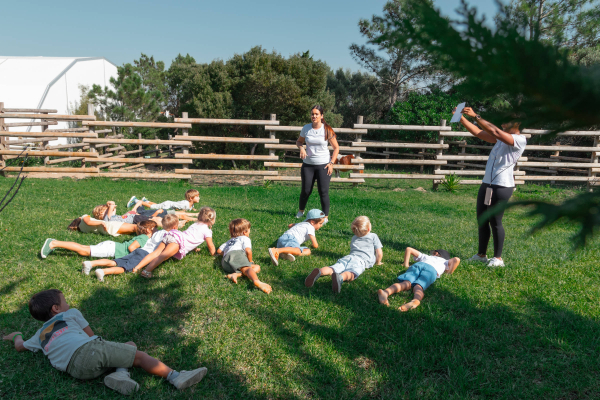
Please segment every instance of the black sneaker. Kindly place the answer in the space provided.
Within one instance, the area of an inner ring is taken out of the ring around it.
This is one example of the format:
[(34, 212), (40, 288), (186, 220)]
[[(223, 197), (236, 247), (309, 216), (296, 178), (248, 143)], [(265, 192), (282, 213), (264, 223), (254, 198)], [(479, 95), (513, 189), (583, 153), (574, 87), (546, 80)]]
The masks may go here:
[(332, 276), (332, 288), (333, 292), (337, 294), (340, 293), (343, 280), (342, 274), (337, 274), (339, 273), (334, 272)]
[(321, 274), (320, 270), (319, 268), (315, 268), (309, 275), (305, 280), (305, 287), (310, 288), (315, 284), (316, 280), (320, 278)]

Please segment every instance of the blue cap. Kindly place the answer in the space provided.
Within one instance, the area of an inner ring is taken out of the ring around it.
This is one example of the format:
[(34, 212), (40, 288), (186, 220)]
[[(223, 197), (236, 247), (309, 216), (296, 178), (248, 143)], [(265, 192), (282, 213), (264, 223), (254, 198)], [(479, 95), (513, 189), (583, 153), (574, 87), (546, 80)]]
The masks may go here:
[(324, 212), (318, 209), (312, 209), (306, 214), (306, 218), (305, 221), (313, 219), (317, 219), (324, 218), (325, 216)]

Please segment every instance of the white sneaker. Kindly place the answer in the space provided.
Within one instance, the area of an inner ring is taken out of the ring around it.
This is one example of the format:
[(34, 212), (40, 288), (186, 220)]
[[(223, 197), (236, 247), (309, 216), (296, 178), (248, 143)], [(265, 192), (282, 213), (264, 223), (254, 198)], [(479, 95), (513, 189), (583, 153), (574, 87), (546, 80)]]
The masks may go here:
[(322, 225), (323, 226), (327, 224), (328, 222), (328, 218), (326, 217), (323, 222)]
[(124, 395), (128, 395), (135, 391), (139, 390), (139, 384), (130, 378), (129, 373), (123, 371), (119, 371), (107, 375), (104, 379), (104, 384), (108, 387)]
[(103, 282), (103, 279), (105, 274), (103, 270), (101, 269), (97, 269), (95, 272), (96, 276), (100, 282)]
[(135, 205), (138, 200), (137, 200), (136, 196), (132, 196), (125, 207), (130, 208), (134, 206), (132, 205)]
[(207, 372), (207, 368), (203, 367), (190, 371), (180, 371), (178, 377), (170, 381), (177, 389), (181, 390), (193, 385), (199, 382), (205, 376)]
[(482, 257), (477, 254), (476, 254), (467, 260), (468, 261), (473, 261), (484, 262), (486, 263), (490, 260), (486, 257)]
[(489, 267), (504, 267), (505, 265), (502, 259), (501, 259), (494, 257), (490, 259), (487, 265)]
[(92, 266), (90, 261), (85, 261), (81, 264), (83, 265), (82, 269), (82, 273), (86, 274), (84, 275), (89, 275), (91, 270)]
[(303, 217), (304, 216), (304, 212), (298, 211), (297, 215), (296, 213), (296, 218), (298, 219)]
[(280, 253), (279, 258), (282, 259), (290, 261), (295, 261), (295, 256), (291, 254), (284, 253)]

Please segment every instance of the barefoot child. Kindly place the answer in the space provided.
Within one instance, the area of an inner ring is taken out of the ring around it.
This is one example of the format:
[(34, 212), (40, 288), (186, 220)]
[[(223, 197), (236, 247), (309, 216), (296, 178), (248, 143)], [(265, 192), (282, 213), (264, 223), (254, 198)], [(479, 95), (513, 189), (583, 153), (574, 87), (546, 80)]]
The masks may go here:
[[(154, 220), (159, 225), (162, 217), (157, 217), (163, 210), (156, 210), (150, 215), (142, 215), (137, 213), (137, 211), (127, 213), (123, 215), (116, 215), (116, 203), (113, 201), (109, 201), (105, 204), (96, 206), (93, 211), (94, 218), (108, 222), (122, 222), (134, 224), (138, 224), (140, 222), (148, 220)], [(141, 201), (134, 209), (135, 211), (141, 205)]]
[[(75, 252), (82, 256), (98, 258), (121, 258), (138, 248), (143, 247), (152, 235), (157, 225), (155, 221), (141, 221), (137, 226), (137, 236), (127, 241), (120, 243), (112, 241), (104, 241), (96, 245), (83, 245), (73, 242), (67, 242), (55, 240), (50, 238), (46, 240), (41, 250), (40, 255), (44, 259), (57, 248), (61, 248)], [(84, 273), (89, 275), (89, 271), (84, 269)]]
[(276, 248), (269, 248), (269, 254), (272, 262), (278, 267), (279, 257), (290, 261), (294, 261), (296, 256), (306, 256), (311, 254), (311, 250), (300, 245), (310, 239), (313, 248), (318, 248), (318, 244), (314, 232), (322, 227), (326, 218), (324, 213), (320, 210), (316, 209), (312, 209), (307, 213), (307, 217), (305, 221), (297, 224), (290, 224), (289, 229), (278, 239)]
[(245, 219), (235, 219), (230, 222), (229, 228), (231, 239), (221, 245), (217, 251), (218, 254), (223, 256), (221, 264), (224, 271), (228, 274), (227, 278), (237, 284), (237, 279), (243, 275), (250, 279), (257, 288), (268, 294), (272, 291), (271, 286), (260, 281), (257, 275), (260, 271), (260, 266), (253, 263), (252, 256), (251, 241), (249, 237), (251, 226), (250, 222)]
[(24, 342), (22, 332), (13, 332), (3, 337), (4, 340), (12, 341), (16, 350), (20, 352), (27, 350), (34, 352), (41, 350), (48, 358), (53, 367), (68, 374), (77, 379), (85, 380), (94, 379), (114, 368), (116, 371), (104, 377), (104, 384), (109, 388), (126, 395), (138, 390), (140, 385), (130, 378), (127, 368), (138, 367), (153, 375), (160, 376), (181, 390), (197, 383), (206, 375), (207, 368), (199, 368), (192, 371), (175, 371), (160, 361), (139, 350), (133, 342), (119, 343), (107, 341), (95, 335), (88, 323), (80, 311), (69, 307), (62, 292), (56, 288), (36, 293), (29, 301), (29, 313), (36, 319), (44, 322), (43, 326), (28, 340)]
[[(142, 205), (151, 209), (165, 209), (163, 210), (171, 209), (188, 210), (192, 210), (195, 204), (199, 202), (199, 193), (196, 189), (191, 189), (185, 192), (185, 200), (174, 202), (176, 201), (166, 201), (162, 203), (158, 203), (151, 202), (144, 198), (142, 201)], [(132, 196), (127, 205), (128, 208), (132, 206), (139, 201), (135, 196)]]
[[(404, 312), (418, 307), (424, 296), (424, 291), (439, 277), (445, 272), (452, 274), (456, 269), (460, 263), (459, 257), (450, 258), (450, 254), (444, 250), (434, 250), (430, 256), (422, 253), (408, 246), (405, 253), (404, 267), (409, 269), (397, 278), (400, 282), (392, 285), (384, 290), (377, 290), (379, 303), (389, 306), (388, 296), (403, 291), (408, 291), (412, 287), (414, 296), (413, 300), (399, 307), (400, 311)], [(415, 258), (416, 263), (409, 267), (409, 263), (411, 255)]]
[(215, 247), (212, 240), (212, 227), (216, 220), (216, 214), (215, 210), (209, 207), (202, 207), (199, 212), (197, 222), (190, 226), (186, 231), (172, 230), (167, 233), (159, 245), (148, 257), (152, 259), (144, 271), (140, 275), (146, 278), (152, 278), (152, 271), (165, 261), (172, 257), (180, 261), (186, 254), (195, 249), (199, 251), (198, 247), (205, 241), (211, 255), (215, 255)]
[(112, 221), (108, 222), (93, 218), (86, 214), (72, 221), (68, 227), (69, 230), (78, 231), (84, 233), (97, 233), (106, 235), (117, 236), (124, 234), (135, 234), (137, 229), (137, 225), (130, 223)]
[(351, 225), (351, 229), (355, 235), (351, 238), (350, 246), (351, 250), (349, 255), (340, 259), (333, 265), (329, 267), (315, 268), (305, 280), (305, 286), (309, 288), (313, 286), (316, 280), (322, 276), (327, 276), (332, 275), (332, 289), (334, 293), (340, 293), (342, 283), (353, 281), (367, 269), (377, 265), (382, 265), (381, 261), (383, 256), (382, 245), (377, 235), (371, 232), (371, 224), (369, 218), (365, 216), (360, 216), (355, 219)]
[(99, 281), (103, 281), (105, 275), (120, 274), (127, 272), (136, 272), (148, 264), (152, 259), (148, 255), (154, 252), (159, 245), (168, 231), (177, 228), (178, 223), (178, 219), (175, 215), (169, 214), (162, 219), (163, 230), (156, 231), (143, 247), (137, 249), (125, 256), (114, 260), (104, 259), (83, 262), (83, 270), (87, 270), (99, 266), (106, 266), (110, 268), (96, 269), (95, 274)]

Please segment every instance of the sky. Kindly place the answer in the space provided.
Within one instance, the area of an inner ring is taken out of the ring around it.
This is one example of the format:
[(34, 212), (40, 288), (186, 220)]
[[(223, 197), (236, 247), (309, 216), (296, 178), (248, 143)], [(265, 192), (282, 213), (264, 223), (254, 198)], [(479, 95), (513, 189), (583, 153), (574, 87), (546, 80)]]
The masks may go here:
[[(201, 63), (219, 59), (227, 60), (235, 54), (241, 54), (258, 45), (269, 51), (275, 50), (285, 56), (309, 50), (312, 57), (325, 61), (332, 69), (360, 70), (360, 65), (350, 56), (349, 47), (352, 43), (364, 44), (365, 40), (360, 34), (357, 25), (360, 19), (369, 19), (373, 14), (380, 15), (386, 0), (308, 0), (300, 1), (278, 0), (222, 0), (218, 1), (192, 0), (159, 1), (155, 0), (104, 0), (100, 2), (61, 0), (55, 1), (6, 1), (2, 6), (3, 17), (0, 26), (0, 56), (103, 57), (118, 65), (133, 61), (143, 53), (168, 64), (179, 54), (189, 54)], [(491, 20), (497, 9), (494, 0), (469, 0)], [(460, 5), (460, 0), (433, 0), (445, 15), (456, 17), (454, 10)]]

